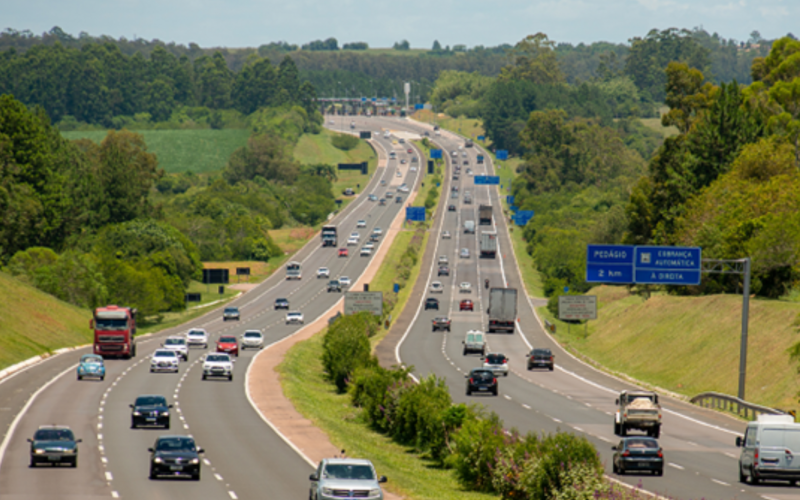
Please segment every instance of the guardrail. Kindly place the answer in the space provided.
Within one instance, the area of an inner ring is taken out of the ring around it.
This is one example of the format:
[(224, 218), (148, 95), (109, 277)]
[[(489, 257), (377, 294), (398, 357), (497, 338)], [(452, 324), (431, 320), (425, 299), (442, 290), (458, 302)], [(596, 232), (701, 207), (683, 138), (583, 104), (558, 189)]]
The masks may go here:
[(759, 414), (778, 415), (782, 415), (787, 413), (783, 411), (759, 405), (742, 400), (737, 397), (715, 392), (704, 392), (691, 398), (690, 402), (702, 407), (726, 411), (733, 413), (748, 420), (756, 420)]

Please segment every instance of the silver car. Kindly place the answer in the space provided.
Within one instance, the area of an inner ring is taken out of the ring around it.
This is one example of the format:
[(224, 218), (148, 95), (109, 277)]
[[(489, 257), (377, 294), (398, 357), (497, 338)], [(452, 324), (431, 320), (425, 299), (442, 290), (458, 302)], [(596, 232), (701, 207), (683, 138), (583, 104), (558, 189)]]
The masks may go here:
[(362, 498), (376, 500), (383, 500), (383, 493), (380, 484), (388, 481), (385, 476), (377, 476), (373, 465), (369, 460), (346, 458), (331, 458), (322, 460), (316, 470), (309, 478), (311, 482), (309, 496), (310, 500), (342, 500), (341, 492), (346, 491), (348, 498)]

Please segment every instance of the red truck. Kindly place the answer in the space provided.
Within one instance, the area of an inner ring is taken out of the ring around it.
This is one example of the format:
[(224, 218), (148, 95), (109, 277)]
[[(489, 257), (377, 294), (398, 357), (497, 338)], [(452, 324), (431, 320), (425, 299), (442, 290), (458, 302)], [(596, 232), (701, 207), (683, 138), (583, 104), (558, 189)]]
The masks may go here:
[(123, 306), (110, 305), (94, 309), (93, 318), (90, 322), (90, 326), (94, 331), (94, 354), (100, 355), (104, 357), (120, 357), (128, 359), (136, 355), (136, 347), (134, 338), (136, 331), (136, 309)]

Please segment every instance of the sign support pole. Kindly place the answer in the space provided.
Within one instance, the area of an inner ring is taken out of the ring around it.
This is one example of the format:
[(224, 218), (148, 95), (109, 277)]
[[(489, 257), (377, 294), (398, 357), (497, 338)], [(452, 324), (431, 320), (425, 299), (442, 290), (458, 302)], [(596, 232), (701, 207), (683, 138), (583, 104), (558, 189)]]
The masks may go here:
[(739, 379), (738, 398), (744, 401), (745, 397), (746, 368), (747, 360), (748, 326), (749, 318), (750, 273), (751, 259), (748, 257), (744, 259), (744, 273), (743, 296), (740, 355)]

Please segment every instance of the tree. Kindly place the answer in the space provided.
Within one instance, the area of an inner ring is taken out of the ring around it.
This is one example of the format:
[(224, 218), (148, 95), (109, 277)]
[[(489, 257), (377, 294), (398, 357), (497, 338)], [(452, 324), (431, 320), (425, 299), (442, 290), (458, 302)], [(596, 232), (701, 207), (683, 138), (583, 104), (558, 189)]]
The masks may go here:
[(528, 36), (516, 44), (510, 55), (513, 60), (513, 64), (503, 68), (498, 78), (500, 81), (519, 80), (528, 81), (537, 84), (550, 84), (559, 83), (564, 81), (554, 50), (554, 42), (550, 41), (543, 32)]
[(441, 51), (442, 49), (442, 47), (439, 41), (438, 40), (434, 40), (432, 47), (432, 50), (435, 51)]
[(233, 84), (233, 74), (227, 66), (224, 58), (220, 52), (215, 52), (211, 58), (204, 57), (195, 61), (195, 73), (197, 74), (199, 82), (199, 102), (203, 105), (213, 109), (224, 109), (230, 107), (231, 99), (231, 92)]
[(410, 50), (410, 45), (408, 41), (404, 39), (403, 41), (397, 42), (394, 43), (393, 48), (396, 50)]
[(246, 147), (239, 148), (232, 155), (223, 173), (223, 177), (231, 184), (246, 180), (252, 180), (260, 176), (266, 180), (287, 184), (293, 184), (299, 173), (299, 166), (291, 159), (286, 156), (285, 152), (286, 144), (279, 138), (270, 134), (260, 134), (251, 136)]

